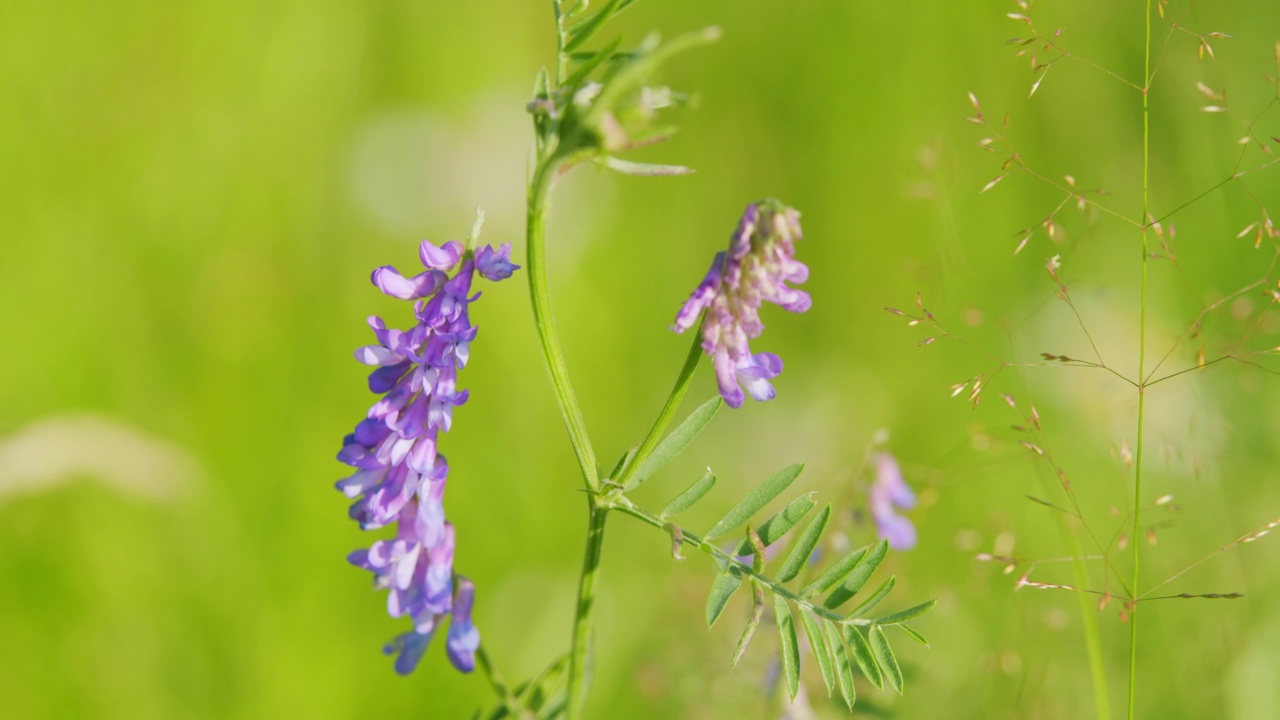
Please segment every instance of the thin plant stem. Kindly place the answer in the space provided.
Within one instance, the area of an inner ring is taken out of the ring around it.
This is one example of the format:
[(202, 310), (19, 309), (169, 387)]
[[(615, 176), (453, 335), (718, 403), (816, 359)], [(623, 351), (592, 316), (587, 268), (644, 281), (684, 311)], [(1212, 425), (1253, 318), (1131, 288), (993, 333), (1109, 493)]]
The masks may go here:
[(545, 265), (546, 220), (552, 181), (560, 165), (553, 156), (538, 163), (530, 183), (528, 196), (527, 243), (528, 274), (535, 329), (552, 382), (559, 408), (566, 426), (587, 490), (594, 492), (599, 491), (600, 483), (597, 462), (580, 408), (571, 384), (560, 344), (555, 331)]
[(695, 372), (704, 353), (701, 347), (701, 326), (693, 335), (693, 340), (687, 356), (671, 392), (653, 425), (633, 456), (614, 481), (617, 485), (624, 486), (643, 462), (657, 446), (666, 428), (670, 423), (686, 393)]
[(587, 667), (591, 650), (595, 599), (605, 534), (605, 524), (609, 508), (598, 503), (596, 496), (588, 495), (588, 531), (576, 607), (567, 684), (568, 718), (579, 718), (586, 700), (587, 682)]
[[(1077, 593), (1078, 608), (1084, 630), (1087, 655), (1091, 676), (1096, 711), (1098, 720), (1110, 720), (1110, 703), (1106, 677), (1106, 671), (1096, 613), (1092, 603), (1084, 593)], [(1088, 575), (1078, 538), (1068, 530), (1064, 522), (1060, 524), (1072, 547), (1073, 556), (1072, 561), (1073, 574), (1076, 585), (1082, 587), (1088, 583)]]
[[(1149, 225), (1144, 225), (1141, 230), (1142, 244), (1142, 275), (1140, 297), (1141, 304), (1139, 330), (1138, 407), (1135, 471), (1133, 532), (1131, 537), (1133, 573), (1131, 587), (1131, 599), (1135, 601), (1139, 594), (1140, 547), (1139, 537), (1142, 500), (1141, 488), (1143, 467), (1146, 375), (1145, 371), (1148, 268), (1149, 261), (1148, 242)], [(1141, 218), (1149, 218), (1150, 120), (1151, 60), (1151, 0), (1145, 2), (1144, 87), (1142, 92), (1143, 108), (1143, 205)], [(1128, 719), (1133, 720), (1135, 711), (1138, 638), (1137, 602), (1130, 601), (1128, 610), (1130, 615), (1130, 649), (1128, 683)]]
[(569, 718), (579, 717), (585, 689), (585, 666), (590, 642), (597, 574), (603, 545), (605, 510), (597, 506), (593, 495), (600, 490), (599, 470), (583, 417), (570, 381), (560, 345), (554, 327), (545, 264), (546, 220), (552, 181), (561, 164), (554, 155), (540, 160), (531, 179), (528, 195), (527, 238), (528, 273), (535, 328), (561, 412), (588, 492), (588, 537), (576, 608), (568, 676)]

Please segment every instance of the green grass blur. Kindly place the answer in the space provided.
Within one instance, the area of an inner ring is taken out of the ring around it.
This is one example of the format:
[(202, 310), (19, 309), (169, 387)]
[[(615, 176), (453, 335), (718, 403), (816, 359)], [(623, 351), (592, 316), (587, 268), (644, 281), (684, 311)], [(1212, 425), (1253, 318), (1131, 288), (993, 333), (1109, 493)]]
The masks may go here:
[[(0, 474), (0, 718), (465, 717), (488, 697), (484, 680), (448, 669), (439, 640), (415, 676), (398, 678), (378, 648), (401, 629), (344, 554), (371, 540), (347, 520), (333, 453), (371, 401), (350, 351), (368, 341), (367, 314), (404, 324), (407, 308), (380, 296), (366, 279), (376, 265), (412, 266), (418, 240), (461, 238), (477, 204), (487, 209), (486, 241), (522, 244), (523, 180), (531, 137), (524, 108), (535, 71), (553, 56), (549, 2), (97, 2), (6, 0), (0, 21), (0, 437), (18, 437), (31, 424), (89, 411), (173, 444), (196, 465), (180, 477), (148, 472), (151, 496), (104, 482), (95, 471), (40, 474), (77, 449), (47, 442), (33, 458), (6, 444)], [(628, 40), (718, 24), (724, 41), (677, 59), (665, 79), (700, 96), (698, 109), (679, 113), (680, 136), (641, 157), (697, 167), (692, 177), (641, 180), (580, 168), (560, 188), (551, 225), (551, 276), (559, 330), (602, 464), (639, 440), (664, 398), (688, 344), (665, 328), (750, 199), (773, 195), (803, 210), (814, 310), (800, 317), (769, 310), (760, 347), (785, 357), (777, 401), (724, 413), (694, 447), (638, 494), (656, 508), (710, 464), (723, 481), (690, 521), (704, 524), (774, 468), (806, 459), (800, 488), (857, 500), (862, 450), (881, 427), (920, 497), (918, 549), (889, 557), (898, 607), (937, 596), (938, 610), (917, 623), (933, 648), (897, 642), (908, 682), (905, 699), (861, 687), (860, 715), (911, 718), (1089, 718), (1094, 706), (1076, 596), (1023, 588), (977, 552), (1052, 559), (1072, 552), (1057, 515), (1024, 495), (1066, 503), (1050, 472), (1020, 447), (1000, 391), (1038, 405), (1052, 449), (1105, 542), (1127, 510), (1132, 479), (1116, 456), (1134, 441), (1135, 394), (1097, 370), (1029, 367), (1002, 371), (976, 410), (947, 388), (994, 366), (986, 354), (1033, 363), (1042, 351), (1093, 359), (1088, 343), (1041, 266), (1055, 253), (1099, 352), (1122, 373), (1136, 372), (1140, 233), (1122, 222), (1065, 208), (1058, 244), (1039, 231), (1016, 258), (1014, 231), (1041, 222), (1062, 194), (1017, 173), (981, 196), (1000, 159), (981, 151), (966, 92), (976, 93), (993, 122), (1011, 113), (1009, 135), (1031, 167), (1113, 192), (1101, 201), (1133, 218), (1141, 206), (1140, 95), (1085, 64), (1059, 61), (1030, 100), (1031, 72), (1002, 41), (1026, 33), (1012, 3), (644, 2), (618, 21)], [(473, 314), (481, 330), (464, 383), (473, 393), (443, 445), (453, 465), (447, 508), (459, 532), (457, 568), (477, 581), (484, 642), (509, 679), (526, 679), (566, 648), (585, 517), (574, 464), (532, 332), (523, 274), (489, 287)], [(663, 535), (617, 516), (606, 545), (592, 718), (777, 718), (780, 712), (761, 690), (776, 640), (765, 630), (736, 672), (728, 668), (741, 606), (708, 633), (701, 618), (712, 567), (700, 557), (673, 563)], [(1230, 361), (1150, 389), (1146, 501), (1171, 493), (1182, 510), (1144, 551), (1145, 587), (1279, 515), (1277, 377)], [(1141, 605), (1139, 716), (1151, 718), (1280, 718), (1280, 554), (1267, 538), (1226, 552), (1168, 586), (1169, 592), (1244, 592), (1243, 600), (1164, 600)], [(1174, 33), (1152, 91), (1152, 208), (1167, 211), (1231, 174), (1244, 128), (1225, 114), (1204, 113), (1196, 80), (1221, 91), (1249, 119), (1269, 104), (1280, 13), (1272, 0), (1193, 8), (1187, 28), (1230, 33), (1201, 64), (1191, 35)], [(1225, 187), (1175, 216), (1178, 263), (1152, 262), (1149, 357), (1160, 358), (1205, 304), (1267, 275), (1274, 244), (1234, 236), (1280, 195), (1279, 166)], [(1129, 79), (1142, 78), (1142, 2), (1044, 2), (1035, 16), (1069, 48)], [(1269, 281), (1224, 305), (1164, 367), (1192, 367), (1202, 342), (1208, 355), (1280, 345)], [(1114, 602), (1098, 615), (1114, 715), (1124, 708), (1128, 631)], [(916, 290), (945, 325), (971, 342), (916, 346), (927, 335), (880, 308), (913, 306)], [(822, 718), (843, 715), (807, 674), (812, 703)], [(1280, 106), (1257, 125), (1262, 140), (1280, 135)], [(1072, 583), (1068, 567), (1043, 565), (1033, 578)], [(101, 462), (155, 462), (113, 445)], [(40, 482), (11, 488), (24, 461)], [(691, 400), (715, 392), (704, 367)], [(873, 536), (865, 522), (849, 526), (854, 543)]]

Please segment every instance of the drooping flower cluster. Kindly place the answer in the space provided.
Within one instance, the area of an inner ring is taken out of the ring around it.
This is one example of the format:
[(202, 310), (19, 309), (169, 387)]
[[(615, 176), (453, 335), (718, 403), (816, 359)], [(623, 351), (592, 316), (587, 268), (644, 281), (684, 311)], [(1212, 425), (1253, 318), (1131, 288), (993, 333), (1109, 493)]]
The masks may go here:
[(749, 205), (732, 236), (728, 250), (717, 253), (705, 278), (680, 310), (671, 329), (680, 334), (693, 327), (704, 310), (706, 314), (702, 327), (702, 347), (712, 359), (721, 395), (730, 407), (739, 408), (746, 399), (742, 387), (757, 401), (771, 400), (776, 393), (769, 380), (782, 372), (782, 360), (773, 353), (751, 354), (749, 340), (759, 336), (764, 329), (758, 310), (764, 301), (772, 302), (791, 312), (804, 312), (812, 305), (808, 293), (791, 287), (786, 283), (804, 283), (808, 276), (808, 267), (795, 259), (795, 242), (802, 237), (798, 211), (771, 200)]
[(887, 539), (891, 548), (898, 550), (909, 550), (915, 546), (917, 538), (916, 528), (908, 518), (899, 514), (896, 510), (909, 510), (916, 505), (916, 497), (905, 481), (900, 468), (894, 457), (888, 453), (881, 453), (875, 457), (875, 479), (869, 490), (869, 508), (880, 538)]
[(389, 590), (388, 611), (392, 617), (409, 616), (414, 628), (391, 641), (384, 652), (397, 653), (396, 670), (405, 675), (413, 670), (446, 615), (452, 614), (446, 652), (455, 667), (464, 673), (473, 670), (480, 636), (470, 620), (475, 588), (471, 580), (453, 574), (455, 530), (445, 518), (443, 499), (449, 467), (445, 456), (438, 452), (439, 433), (451, 429), (453, 408), (466, 403), (468, 392), (457, 390), (457, 374), (467, 363), (477, 328), (470, 323), (468, 307), (480, 294), (469, 295), (475, 272), (494, 282), (509, 277), (518, 267), (510, 263), (510, 245), (484, 247), (474, 252), (451, 240), (440, 248), (425, 240), (419, 248), (424, 271), (408, 279), (388, 265), (373, 271), (372, 281), (383, 293), (404, 300), (415, 300), (416, 325), (407, 331), (388, 328), (379, 316), (368, 318), (378, 343), (357, 349), (356, 359), (377, 368), (369, 375), (369, 390), (384, 395), (346, 438), (337, 459), (355, 468), (355, 473), (337, 483), (337, 488), (355, 500), (349, 515), (368, 531), (395, 523), (397, 535), (350, 554), (349, 562), (374, 573), (375, 587)]

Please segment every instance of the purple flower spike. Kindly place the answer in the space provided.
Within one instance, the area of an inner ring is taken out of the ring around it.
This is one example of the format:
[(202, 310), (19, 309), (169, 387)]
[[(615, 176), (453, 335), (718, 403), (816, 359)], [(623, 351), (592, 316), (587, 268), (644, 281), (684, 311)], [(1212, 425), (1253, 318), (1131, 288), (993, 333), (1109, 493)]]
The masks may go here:
[(449, 466), (438, 450), (439, 433), (451, 429), (454, 409), (466, 403), (469, 391), (457, 389), (458, 373), (467, 365), (476, 330), (469, 317), (469, 307), (480, 295), (470, 293), (475, 273), (495, 282), (509, 277), (518, 267), (510, 262), (510, 244), (472, 251), (452, 240), (440, 248), (425, 240), (418, 249), (425, 271), (408, 279), (389, 266), (375, 270), (371, 280), (386, 295), (414, 301), (415, 326), (406, 331), (388, 328), (380, 317), (368, 319), (378, 344), (358, 348), (355, 359), (374, 368), (367, 381), (371, 390), (382, 395), (343, 443), (338, 459), (355, 470), (335, 486), (354, 502), (348, 514), (366, 530), (395, 524), (396, 536), (349, 554), (349, 562), (374, 574), (374, 587), (388, 591), (387, 610), (392, 617), (408, 617), (414, 629), (393, 639), (383, 651), (397, 655), (395, 671), (406, 675), (416, 667), (441, 620), (452, 612), (447, 651), (451, 661), (462, 673), (473, 670), (480, 636), (470, 620), (475, 590), (472, 582), (453, 573), (456, 531), (446, 519), (443, 501)]
[(882, 453), (875, 458), (875, 480), (869, 491), (869, 501), (870, 511), (880, 537), (888, 540), (890, 547), (897, 550), (909, 550), (915, 546), (917, 539), (916, 529), (909, 519), (897, 513), (896, 509), (905, 510), (913, 508), (916, 503), (915, 495), (905, 482), (897, 461), (889, 453)]
[(752, 354), (748, 341), (759, 336), (764, 328), (759, 316), (759, 308), (765, 300), (792, 312), (806, 312), (812, 304), (808, 294), (787, 284), (807, 281), (808, 268), (794, 258), (796, 240), (802, 237), (798, 212), (775, 201), (762, 201), (748, 206), (732, 236), (728, 250), (717, 253), (707, 274), (677, 314), (671, 329), (680, 334), (693, 327), (703, 315), (702, 348), (712, 358), (720, 393), (729, 407), (740, 407), (749, 393), (757, 402), (775, 398), (775, 390), (769, 381), (782, 371), (782, 359), (770, 353)]

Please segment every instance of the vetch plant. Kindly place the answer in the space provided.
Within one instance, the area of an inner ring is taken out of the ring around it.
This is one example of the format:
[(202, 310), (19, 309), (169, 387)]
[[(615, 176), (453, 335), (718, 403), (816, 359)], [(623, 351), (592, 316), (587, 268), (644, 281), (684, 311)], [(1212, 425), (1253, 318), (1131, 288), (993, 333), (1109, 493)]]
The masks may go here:
[[(536, 334), (586, 491), (587, 534), (568, 652), (538, 676), (514, 687), (502, 678), (472, 621), (472, 608), (485, 594), (453, 569), (454, 534), (443, 503), (449, 467), (438, 446), (468, 394), (457, 385), (478, 334), (470, 316), (474, 276), (499, 282), (521, 269), (510, 261), (510, 245), (478, 247), (479, 222), (465, 243), (421, 244), (422, 272), (407, 277), (387, 266), (374, 272), (373, 283), (387, 295), (414, 302), (415, 325), (405, 332), (388, 328), (378, 317), (370, 320), (378, 344), (359, 349), (356, 358), (374, 367), (369, 388), (384, 395), (348, 438), (338, 458), (357, 469), (337, 487), (356, 500), (350, 515), (366, 530), (395, 524), (395, 536), (352, 554), (351, 562), (374, 573), (376, 587), (388, 590), (388, 613), (411, 620), (411, 629), (388, 644), (399, 672), (409, 673), (447, 620), (446, 652), (462, 673), (480, 667), (498, 698), (487, 718), (581, 718), (589, 686), (597, 588), (608, 517), (628, 516), (667, 535), (673, 558), (695, 549), (708, 557), (715, 571), (704, 610), (708, 626), (718, 623), (738, 589), (749, 587), (752, 610), (731, 660), (736, 665), (767, 618), (775, 625), (782, 673), (790, 697), (800, 693), (802, 654), (797, 626), (803, 629), (810, 660), (829, 695), (837, 692), (851, 710), (857, 697), (854, 668), (873, 686), (903, 691), (903, 674), (889, 638), (896, 631), (924, 644), (924, 638), (908, 624), (933, 607), (933, 600), (887, 614), (878, 609), (896, 581), (891, 577), (869, 592), (862, 592), (893, 546), (908, 547), (915, 540), (911, 522), (885, 511), (877, 515), (887, 538), (837, 555), (818, 568), (815, 553), (835, 512), (805, 492), (762, 519), (765, 508), (784, 495), (805, 467), (792, 463), (763, 480), (701, 533), (678, 522), (681, 514), (706, 498), (718, 479), (711, 469), (655, 511), (636, 499), (636, 491), (693, 442), (724, 404), (739, 409), (748, 394), (758, 401), (773, 399), (783, 360), (771, 353), (752, 353), (749, 342), (764, 331), (761, 313), (767, 303), (797, 314), (810, 308), (809, 295), (793, 286), (806, 281), (810, 270), (796, 257), (802, 235), (799, 211), (773, 199), (749, 204), (724, 250), (714, 255), (709, 273), (675, 315), (674, 332), (696, 331), (675, 382), (650, 431), (605, 474), (578, 404), (552, 319), (546, 255), (548, 206), (558, 177), (586, 162), (631, 175), (680, 175), (691, 171), (684, 166), (637, 163), (622, 157), (628, 150), (665, 139), (674, 130), (657, 122), (665, 109), (684, 104), (685, 95), (651, 83), (655, 72), (676, 53), (716, 40), (720, 31), (709, 28), (661, 42), (654, 36), (625, 51), (619, 38), (592, 47), (608, 22), (636, 0), (610, 0), (592, 12), (585, 0), (555, 3), (557, 41), (556, 67), (539, 73), (529, 108), (535, 131), (534, 157), (528, 181), (526, 268)], [(668, 433), (704, 354), (710, 356), (720, 394), (701, 404)], [(910, 507), (910, 494), (899, 478), (880, 481), (886, 500), (900, 509)]]

